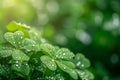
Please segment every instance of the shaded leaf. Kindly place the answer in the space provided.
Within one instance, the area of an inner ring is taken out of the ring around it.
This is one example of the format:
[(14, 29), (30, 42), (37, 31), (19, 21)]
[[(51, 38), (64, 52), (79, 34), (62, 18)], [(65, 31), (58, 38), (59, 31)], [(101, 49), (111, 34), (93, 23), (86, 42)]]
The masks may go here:
[(12, 57), (14, 60), (27, 61), (29, 60), (29, 56), (28, 56), (23, 52), (19, 50), (14, 50), (12, 56)]
[(21, 74), (17, 74), (22, 77), (27, 76), (29, 75), (30, 71), (30, 67), (27, 62), (21, 62), (13, 64), (11, 68), (13, 69), (11, 70), (14, 70), (19, 73)]
[(57, 47), (55, 47), (47, 43), (44, 43), (40, 45), (41, 50), (47, 53), (49, 56), (54, 57), (54, 56), (56, 52), (59, 48)]
[(57, 61), (56, 60), (57, 64), (61, 70), (67, 73), (74, 79), (78, 79), (78, 76), (74, 69), (71, 68), (65, 64), (61, 62)]
[(4, 42), (5, 42), (4, 35), (3, 31), (0, 30), (0, 44)]
[(56, 63), (53, 61), (55, 60), (47, 56), (41, 56), (41, 58), (40, 58), (43, 64), (45, 64), (48, 68), (49, 69), (53, 71), (55, 71), (57, 68)]
[(74, 60), (76, 61), (74, 61), (76, 65), (79, 69), (84, 69), (89, 67), (90, 65), (90, 63), (88, 59), (86, 58), (85, 57), (85, 56), (79, 53), (75, 55), (75, 59)]
[(0, 64), (0, 75), (5, 76), (3, 77), (8, 77), (10, 73), (10, 69), (8, 65), (5, 64), (3, 65)]
[(26, 38), (27, 39), (23, 40), (22, 45), (22, 49), (26, 49), (28, 51), (36, 50), (37, 47), (36, 44), (37, 46), (36, 42), (30, 39)]
[(34, 40), (37, 44), (41, 44), (41, 36), (37, 33), (35, 32), (37, 31), (30, 30), (29, 33), (30, 39)]
[(73, 69), (76, 67), (74, 63), (70, 61), (60, 61), (67, 66), (68, 66)]
[(79, 76), (82, 80), (93, 80), (94, 79), (94, 75), (90, 72), (87, 70), (77, 70), (77, 72)]
[(4, 45), (0, 45), (0, 57), (7, 57), (11, 56), (11, 55), (13, 52), (14, 48), (13, 48), (9, 46)]

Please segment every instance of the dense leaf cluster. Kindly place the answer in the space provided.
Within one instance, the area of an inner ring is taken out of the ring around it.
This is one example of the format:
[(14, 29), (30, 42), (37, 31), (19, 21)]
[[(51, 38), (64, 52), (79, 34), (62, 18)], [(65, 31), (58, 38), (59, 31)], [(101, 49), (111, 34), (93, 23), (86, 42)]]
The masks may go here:
[(79, 80), (77, 79), (86, 80), (93, 80), (94, 77), (93, 74), (86, 69), (87, 68), (90, 66), (90, 63), (88, 59), (83, 55), (79, 53), (75, 55), (69, 50), (65, 48), (61, 48), (57, 46), (54, 46), (45, 41), (37, 32), (32, 29), (30, 29), (30, 27), (23, 24), (17, 23), (14, 21), (9, 24), (8, 24), (7, 28), (9, 32), (7, 32), (3, 35), (5, 39), (1, 39), (0, 48), (0, 80), (19, 80), (23, 79), (28, 80)]

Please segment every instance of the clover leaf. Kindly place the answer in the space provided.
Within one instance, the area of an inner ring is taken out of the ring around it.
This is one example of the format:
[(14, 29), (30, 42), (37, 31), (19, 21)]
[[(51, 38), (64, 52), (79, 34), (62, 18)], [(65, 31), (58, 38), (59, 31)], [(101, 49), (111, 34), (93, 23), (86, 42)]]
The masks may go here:
[(17, 48), (20, 47), (20, 43), (21, 44), (24, 37), (24, 33), (20, 31), (17, 31), (13, 33), (11, 32), (4, 33), (6, 34), (4, 36), (7, 41)]
[(14, 21), (10, 22), (7, 26), (7, 29), (10, 31), (14, 31), (22, 29), (29, 29), (30, 27), (24, 24), (18, 23)]
[(7, 57), (11, 56), (11, 55), (13, 52), (14, 48), (13, 48), (9, 46), (4, 45), (0, 45), (0, 57)]
[(74, 56), (74, 54), (67, 49), (66, 48), (62, 48), (60, 49), (56, 52), (55, 57), (58, 59), (62, 59), (69, 60), (73, 58)]
[(59, 61), (56, 61), (56, 62), (60, 69), (67, 73), (74, 79), (78, 79), (78, 76), (75, 70), (74, 69), (70, 69), (72, 68), (67, 65)]
[(27, 61), (29, 60), (29, 56), (28, 56), (23, 52), (19, 50), (14, 50), (12, 56), (12, 57), (14, 60)]
[(20, 63), (16, 63), (11, 66), (12, 70), (13, 70), (15, 71), (20, 73), (16, 74), (22, 77), (30, 76), (29, 75), (30, 71), (30, 67), (28, 63), (26, 62), (18, 62)]
[(56, 51), (60, 48), (56, 47), (52, 46), (53, 45), (46, 43), (44, 43), (40, 45), (41, 50), (47, 54), (48, 55), (52, 57), (56, 57), (55, 56)]
[(94, 75), (90, 72), (87, 70), (77, 70), (77, 72), (79, 76), (82, 80), (93, 80), (94, 79)]
[[(4, 59), (5, 60), (1, 61), (0, 65), (0, 79), (5, 79), (3, 78), (1, 78), (1, 76), (4, 76), (7, 80), (10, 77), (11, 80), (22, 79), (24, 78), (26, 80), (42, 80), (40, 79), (47, 80), (66, 80), (69, 76), (71, 79), (72, 80), (76, 80), (78, 79), (78, 75), (82, 80), (93, 80), (94, 77), (93, 74), (85, 69), (88, 68), (90, 65), (90, 63), (88, 59), (83, 55), (79, 53), (75, 55), (70, 50), (66, 48), (62, 48), (52, 45), (49, 43), (43, 41), (41, 35), (38, 34), (36, 30), (33, 29), (29, 30), (30, 29), (29, 26), (28, 26), (14, 21), (7, 25), (7, 29), (11, 32), (6, 32), (4, 35), (4, 39), (1, 38), (0, 43), (0, 60)], [(10, 73), (8, 74), (7, 75), (7, 70)], [(5, 62), (6, 60), (6, 64)], [(57, 74), (59, 75), (56, 75)], [(69, 75), (66, 75), (67, 74)]]
[(30, 39), (27, 38), (23, 40), (22, 45), (22, 49), (26, 49), (28, 52), (31, 51), (35, 51), (37, 47), (37, 46), (36, 42)]
[(74, 61), (77, 67), (77, 68), (82, 69), (88, 68), (90, 65), (90, 63), (88, 59), (86, 58), (85, 57), (85, 56), (79, 53), (75, 55), (75, 57)]
[(51, 58), (47, 56), (41, 56), (41, 58), (40, 58), (43, 64), (44, 63), (50, 70), (55, 71), (57, 68), (56, 64), (54, 60), (54, 59)]

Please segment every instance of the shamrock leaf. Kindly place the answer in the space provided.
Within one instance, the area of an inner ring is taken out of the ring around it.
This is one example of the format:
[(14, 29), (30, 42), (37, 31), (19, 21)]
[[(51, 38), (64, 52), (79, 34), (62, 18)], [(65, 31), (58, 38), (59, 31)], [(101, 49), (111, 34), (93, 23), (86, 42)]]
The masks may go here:
[(26, 38), (27, 39), (24, 39), (22, 43), (22, 47), (20, 48), (25, 49), (28, 51), (28, 52), (34, 50), (36, 50), (37, 46), (36, 42), (30, 39)]
[(67, 66), (68, 66), (73, 69), (76, 67), (74, 63), (70, 61), (62, 61), (61, 59), (61, 62)]
[(11, 69), (17, 72), (19, 72), (18, 75), (22, 77), (27, 76), (29, 75), (30, 71), (30, 67), (27, 62), (20, 62), (13, 64), (11, 68), (13, 68)]
[(74, 79), (78, 79), (78, 76), (75, 70), (70, 67), (62, 62), (56, 61), (56, 62), (60, 69), (67, 73)]
[(21, 44), (24, 37), (24, 33), (20, 31), (16, 31), (15, 33), (9, 32), (5, 33), (5, 35), (4, 36), (7, 41), (17, 48), (20, 47)]
[(34, 40), (37, 44), (41, 44), (41, 35), (40, 37), (38, 33), (35, 32), (37, 31), (31, 30), (29, 32), (30, 39)]
[(4, 45), (0, 45), (0, 57), (7, 57), (11, 56), (11, 55), (13, 52), (14, 48), (13, 48), (9, 46)]
[(67, 49), (66, 48), (62, 48), (60, 49), (56, 52), (55, 57), (58, 59), (62, 59), (69, 60), (73, 58), (74, 56), (74, 54)]
[(7, 26), (7, 29), (10, 31), (14, 31), (22, 29), (29, 29), (30, 27), (24, 24), (18, 23), (14, 21), (10, 22)]
[(1, 75), (5, 77), (7, 76), (7, 78), (10, 74), (10, 70), (9, 65), (3, 64), (5, 65), (1, 65), (0, 63), (0, 77)]
[(41, 56), (41, 58), (40, 58), (43, 64), (45, 64), (50, 70), (55, 71), (57, 68), (56, 63), (53, 61), (55, 60), (47, 56)]
[(57, 47), (55, 47), (47, 43), (44, 43), (40, 45), (41, 50), (47, 54), (48, 55), (52, 57), (55, 57), (55, 54), (59, 48)]
[(27, 61), (29, 60), (29, 56), (28, 56), (23, 52), (19, 50), (14, 50), (12, 56), (12, 57), (14, 60)]
[(79, 76), (82, 80), (93, 80), (94, 79), (94, 75), (90, 72), (87, 70), (76, 70)]
[(79, 69), (84, 69), (89, 67), (90, 65), (90, 63), (88, 59), (86, 58), (85, 57), (85, 56), (79, 53), (75, 55), (75, 57), (74, 61), (76, 65)]

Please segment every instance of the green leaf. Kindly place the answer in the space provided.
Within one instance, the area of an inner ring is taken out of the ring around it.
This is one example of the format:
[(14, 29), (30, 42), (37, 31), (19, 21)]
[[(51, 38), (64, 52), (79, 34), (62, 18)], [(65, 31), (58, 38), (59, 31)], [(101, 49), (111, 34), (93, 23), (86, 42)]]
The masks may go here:
[(3, 31), (0, 30), (0, 44), (5, 42), (4, 35)]
[(12, 57), (14, 60), (27, 61), (29, 60), (29, 56), (28, 56), (23, 52), (19, 50), (14, 50), (12, 56)]
[(18, 23), (14, 21), (10, 22), (7, 26), (7, 29), (10, 31), (15, 31), (21, 29), (29, 29), (30, 27), (25, 25), (25, 24)]
[(35, 30), (30, 30), (29, 32), (29, 36), (31, 40), (35, 41), (37, 48), (37, 49), (35, 50), (40, 51), (40, 46), (42, 42), (41, 39), (41, 34), (40, 36), (37, 32), (36, 34), (36, 30), (34, 31)]
[(15, 33), (7, 32), (7, 34), (6, 32), (4, 36), (7, 41), (13, 45), (13, 46), (18, 47), (20, 46), (24, 37), (24, 33), (20, 31), (16, 31)]
[(55, 53), (59, 48), (57, 47), (55, 47), (47, 43), (44, 43), (40, 45), (40, 47), (42, 51), (47, 53), (49, 56), (54, 57)]
[(67, 73), (74, 79), (78, 79), (78, 75), (77, 75), (76, 71), (67, 65), (61, 62), (57, 61), (56, 62), (57, 64), (61, 70)]
[(30, 39), (34, 40), (37, 44), (41, 44), (41, 35), (37, 33), (36, 34), (36, 30), (34, 31), (35, 30), (30, 30), (29, 33)]
[(11, 72), (10, 71), (9, 65), (3, 64), (5, 65), (1, 65), (0, 63), (0, 76), (3, 75), (1, 76), (8, 77), (9, 76)]
[(55, 76), (55, 80), (65, 80), (65, 76), (64, 78), (63, 75), (59, 74), (55, 74), (54, 78)]
[(10, 54), (12, 54), (14, 49), (12, 47), (4, 45), (0, 45), (0, 57), (8, 57), (12, 55)]
[(55, 53), (55, 57), (58, 59), (62, 59), (69, 60), (73, 58), (74, 56), (74, 54), (67, 49), (66, 48), (62, 48), (60, 49)]
[[(27, 62), (21, 62), (13, 64), (11, 68), (13, 68), (11, 69), (15, 71), (20, 74), (17, 74), (22, 77), (25, 76), (28, 76), (30, 72), (30, 67)], [(25, 78), (26, 78), (27, 77), (25, 77)]]
[(18, 23), (14, 21), (10, 22), (7, 26), (7, 29), (10, 31), (17, 31), (18, 30), (23, 32), (25, 36), (25, 37), (29, 37), (28, 31), (30, 28), (30, 27), (24, 24)]
[(82, 80), (94, 80), (94, 75), (90, 72), (87, 70), (76, 70), (79, 76)]
[(7, 26), (7, 29), (10, 31), (15, 31), (19, 28), (18, 27), (16, 24), (18, 24), (14, 21), (10, 22)]
[(56, 64), (54, 60), (54, 59), (51, 58), (47, 56), (41, 56), (41, 58), (40, 58), (43, 64), (45, 64), (48, 68), (49, 69), (53, 71), (55, 71), (57, 68)]
[(73, 69), (76, 67), (74, 63), (70, 61), (60, 61), (67, 66), (68, 66)]
[(75, 60), (74, 58), (76, 66), (80, 69), (84, 69), (89, 67), (90, 65), (90, 61), (86, 58), (85, 57), (85, 56), (79, 53), (75, 55)]
[(30, 39), (26, 38), (27, 39), (23, 40), (22, 45), (22, 47), (20, 48), (25, 49), (29, 52), (29, 51), (33, 51), (37, 49), (37, 45), (36, 42)]

